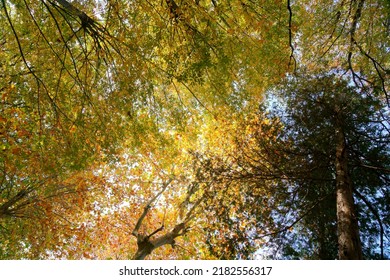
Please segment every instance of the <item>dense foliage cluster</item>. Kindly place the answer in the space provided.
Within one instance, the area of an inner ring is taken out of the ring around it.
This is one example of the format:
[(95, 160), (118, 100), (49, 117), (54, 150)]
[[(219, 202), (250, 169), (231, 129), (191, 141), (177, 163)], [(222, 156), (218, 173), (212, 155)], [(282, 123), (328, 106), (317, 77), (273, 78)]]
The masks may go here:
[(159, 0), (141, 1), (119, 0), (0, 0), (0, 259), (249, 259), (253, 258), (292, 259), (385, 259), (390, 257), (390, 146), (389, 100), (390, 50), (390, 3), (386, 0), (321, 0), (311, 1), (273, 0)]

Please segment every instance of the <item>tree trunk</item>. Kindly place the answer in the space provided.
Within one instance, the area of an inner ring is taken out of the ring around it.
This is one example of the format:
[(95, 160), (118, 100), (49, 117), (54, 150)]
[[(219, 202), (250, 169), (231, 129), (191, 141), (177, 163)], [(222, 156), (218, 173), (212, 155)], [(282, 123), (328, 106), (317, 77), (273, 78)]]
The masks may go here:
[(134, 260), (144, 260), (146, 256), (147, 256), (152, 253), (152, 252), (155, 248), (155, 247), (151, 241), (150, 242), (149, 238), (145, 237), (141, 242), (137, 242), (138, 247), (137, 251), (133, 257)]
[(133, 257), (134, 260), (143, 260), (147, 256), (152, 253), (152, 251), (162, 246), (167, 245), (175, 246), (175, 239), (180, 236), (186, 233), (188, 229), (186, 223), (178, 224), (169, 232), (152, 240), (151, 238), (154, 234), (158, 232), (159, 230), (149, 236), (138, 235), (137, 242), (138, 247), (137, 251)]
[(357, 219), (354, 204), (352, 184), (349, 175), (348, 168), (347, 147), (345, 139), (345, 135), (342, 126), (341, 120), (338, 120), (336, 126), (336, 159), (335, 163), (336, 173), (336, 191), (337, 213), (338, 241), (338, 254), (340, 260), (346, 259), (353, 260), (362, 259), (362, 252)]

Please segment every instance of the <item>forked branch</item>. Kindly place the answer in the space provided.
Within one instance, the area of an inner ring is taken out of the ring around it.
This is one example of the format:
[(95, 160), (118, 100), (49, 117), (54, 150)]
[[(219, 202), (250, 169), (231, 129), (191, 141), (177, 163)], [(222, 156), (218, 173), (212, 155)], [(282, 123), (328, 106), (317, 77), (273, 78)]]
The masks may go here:
[(137, 239), (141, 236), (139, 233), (139, 231), (144, 219), (148, 213), (152, 205), (157, 199), (167, 188), (169, 186), (173, 179), (169, 179), (166, 183), (164, 183), (163, 187), (155, 196), (151, 198), (147, 204), (145, 206), (143, 212), (138, 220), (134, 229), (132, 233), (133, 236), (137, 237)]
[(165, 183), (163, 187), (146, 205), (140, 217), (137, 222), (132, 234), (134, 236), (137, 238), (137, 251), (133, 257), (133, 259), (140, 260), (144, 259), (147, 256), (152, 253), (152, 251), (162, 246), (166, 245), (170, 245), (174, 247), (176, 242), (175, 239), (180, 236), (182, 236), (188, 232), (189, 228), (189, 222), (193, 219), (194, 215), (195, 208), (201, 203), (202, 199), (198, 199), (188, 210), (183, 220), (178, 222), (171, 230), (166, 233), (157, 236), (157, 232), (158, 233), (164, 230), (164, 224), (149, 234), (140, 233), (140, 228), (144, 220), (152, 205), (156, 200), (166, 189), (169, 185), (171, 183), (172, 179)]

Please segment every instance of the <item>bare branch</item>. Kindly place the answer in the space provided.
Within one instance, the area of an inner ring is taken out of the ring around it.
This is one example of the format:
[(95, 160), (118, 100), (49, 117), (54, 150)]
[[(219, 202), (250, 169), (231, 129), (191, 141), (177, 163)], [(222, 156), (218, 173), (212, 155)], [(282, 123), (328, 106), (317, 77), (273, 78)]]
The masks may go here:
[(361, 194), (355, 189), (354, 192), (366, 205), (375, 217), (378, 222), (380, 229), (380, 241), (381, 255), (381, 259), (384, 259), (384, 229), (383, 225), (382, 220), (378, 212), (372, 204)]
[(289, 68), (292, 63), (293, 60), (294, 64), (294, 73), (296, 70), (297, 66), (297, 62), (294, 56), (294, 53), (295, 49), (293, 45), (292, 25), (292, 18), (293, 14), (291, 6), (291, 1), (289, 0), (287, 0), (287, 8), (289, 12), (289, 29), (288, 27), (289, 33), (289, 44), (291, 51), (289, 64)]
[(80, 18), (81, 22), (82, 22), (82, 26), (86, 28), (87, 26), (92, 25), (93, 25), (95, 21), (90, 17), (82, 11), (81, 11), (73, 5), (67, 1), (65, 0), (54, 0), (57, 2), (68, 12)]
[(164, 229), (164, 225), (160, 225), (162, 226), (158, 228), (153, 232), (146, 237), (149, 239), (156, 234)]
[(164, 229), (164, 224), (160, 227), (148, 235), (140, 234), (138, 232), (143, 220), (151, 207), (152, 204), (158, 197), (166, 188), (172, 180), (171, 178), (164, 186), (162, 190), (158, 193), (149, 201), (144, 210), (141, 216), (138, 220), (135, 228), (133, 232), (133, 236), (137, 237), (137, 245), (138, 247), (133, 259), (143, 259), (151, 253), (155, 249), (165, 245), (170, 245), (174, 247), (176, 243), (175, 239), (187, 233), (189, 229), (189, 223), (194, 216), (194, 212), (197, 207), (203, 200), (202, 198), (198, 199), (192, 206), (187, 213), (183, 221), (179, 222), (174, 226), (172, 230), (164, 234), (154, 238), (153, 237)]
[(256, 239), (260, 239), (265, 237), (275, 235), (286, 231), (292, 228), (309, 214), (310, 214), (313, 209), (323, 200), (327, 197), (329, 196), (327, 195), (319, 199), (301, 215), (294, 220), (291, 224), (284, 227), (282, 229), (267, 233), (266, 233), (262, 235), (256, 236)]
[[(348, 55), (348, 66), (351, 72), (352, 72), (352, 76), (353, 80), (357, 87), (358, 86), (359, 86), (356, 80), (357, 75), (354, 70), (353, 67), (352, 62), (353, 50), (353, 46), (354, 46), (356, 42), (355, 38), (355, 34), (359, 19), (361, 18), (361, 14), (364, 3), (365, 0), (360, 0), (356, 11), (353, 17), (352, 21), (352, 25), (350, 33), (350, 45)], [(353, 12), (352, 11), (352, 0), (349, 13)]]
[(165, 184), (164, 182), (163, 188), (153, 197), (150, 200), (146, 205), (144, 208), (144, 210), (137, 222), (135, 227), (132, 233), (132, 235), (138, 238), (140, 237), (139, 234), (139, 230), (141, 226), (143, 221), (151, 207), (155, 200), (165, 191), (172, 181), (174, 179), (170, 178)]

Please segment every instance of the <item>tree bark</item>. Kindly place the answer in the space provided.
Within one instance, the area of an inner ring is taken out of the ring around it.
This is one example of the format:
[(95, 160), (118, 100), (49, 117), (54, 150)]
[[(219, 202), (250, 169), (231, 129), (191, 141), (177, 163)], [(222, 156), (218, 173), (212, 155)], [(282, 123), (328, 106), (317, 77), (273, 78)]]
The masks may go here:
[(187, 225), (184, 223), (180, 223), (175, 226), (171, 231), (159, 237), (155, 238), (151, 238), (154, 234), (147, 236), (142, 235), (138, 237), (137, 242), (138, 249), (133, 258), (135, 260), (143, 260), (147, 256), (152, 253), (152, 251), (162, 246), (167, 245), (175, 246), (175, 239), (180, 236), (186, 233), (187, 229)]
[(342, 124), (342, 120), (337, 120), (336, 127), (336, 159), (335, 163), (336, 173), (336, 187), (337, 217), (338, 239), (338, 254), (340, 260), (355, 260), (362, 259), (362, 252), (357, 219), (354, 203), (352, 183), (349, 175), (348, 166), (347, 146)]
[(134, 260), (142, 260), (156, 249), (162, 246), (167, 245), (175, 246), (175, 239), (180, 236), (184, 235), (188, 230), (188, 223), (192, 218), (192, 213), (194, 209), (197, 205), (197, 203), (189, 210), (183, 222), (175, 225), (171, 231), (157, 237), (156, 238), (156, 234), (160, 232), (165, 228), (163, 224), (157, 229), (153, 232), (149, 234), (143, 234), (139, 232), (144, 219), (149, 211), (152, 205), (155, 201), (168, 187), (173, 180), (172, 178), (163, 184), (163, 188), (153, 197), (151, 199), (146, 205), (143, 212), (137, 222), (132, 234), (134, 236), (137, 238), (137, 250), (133, 257)]
[(85, 28), (94, 24), (95, 22), (94, 20), (82, 11), (80, 10), (72, 4), (65, 0), (56, 0), (56, 2), (60, 4), (66, 11), (78, 17), (81, 21), (83, 27)]

